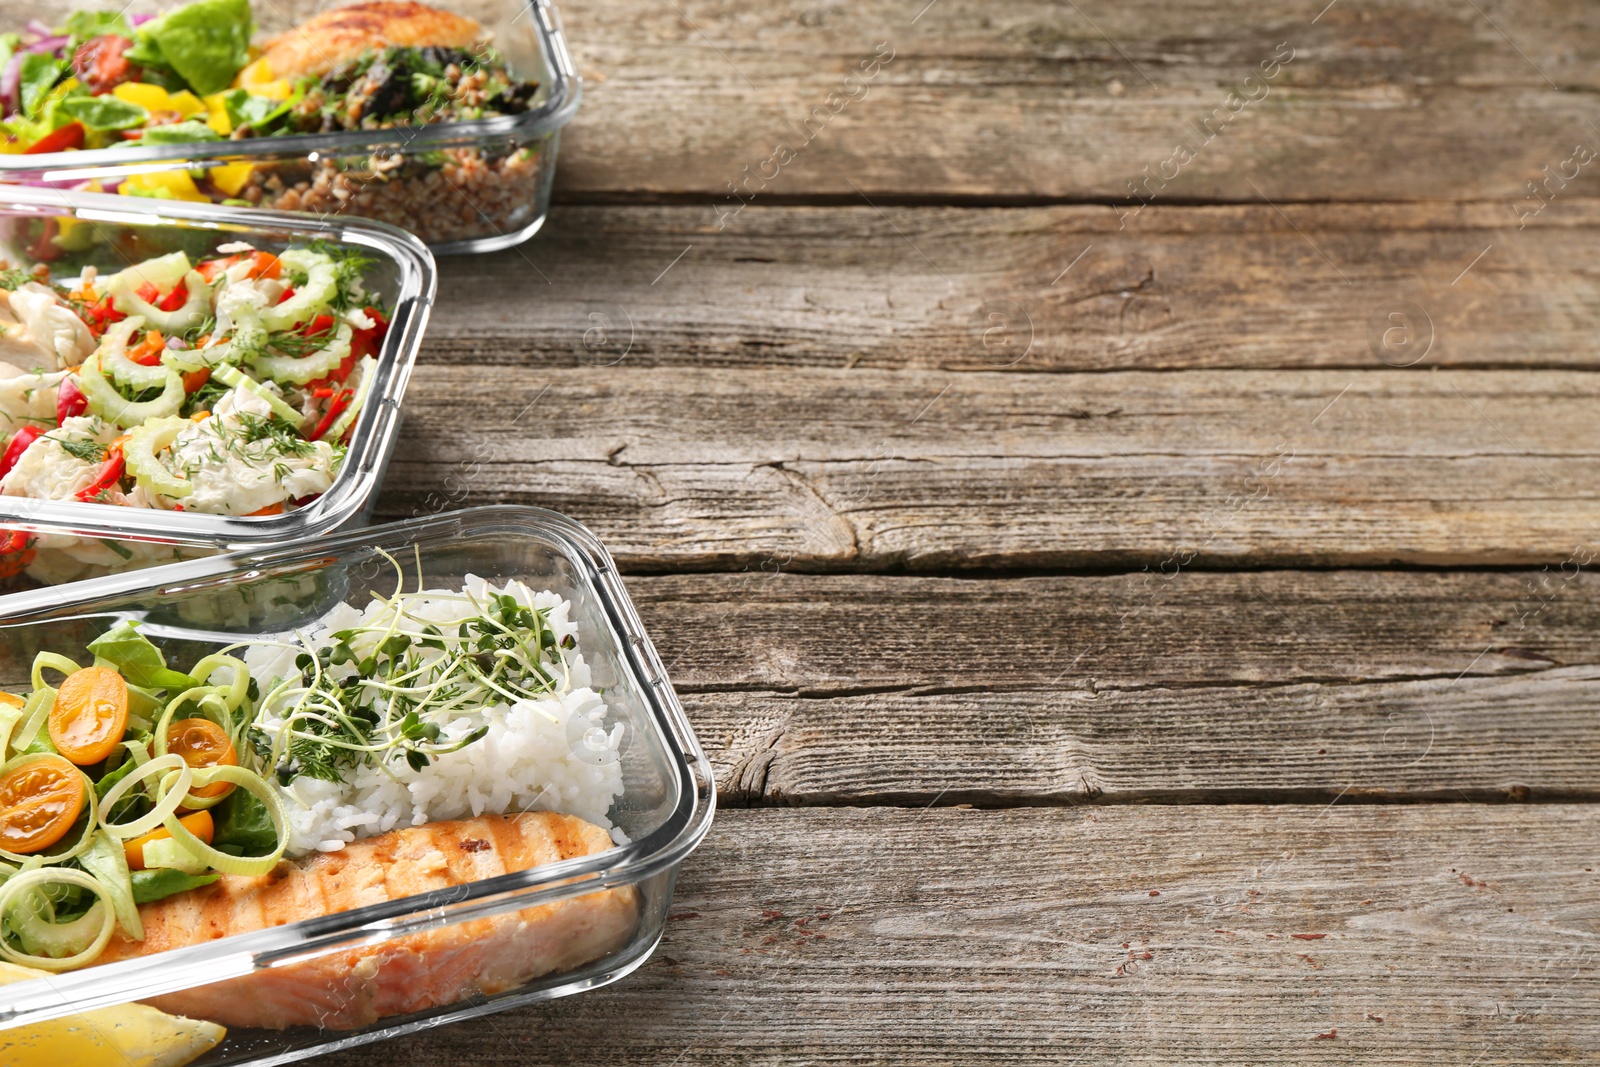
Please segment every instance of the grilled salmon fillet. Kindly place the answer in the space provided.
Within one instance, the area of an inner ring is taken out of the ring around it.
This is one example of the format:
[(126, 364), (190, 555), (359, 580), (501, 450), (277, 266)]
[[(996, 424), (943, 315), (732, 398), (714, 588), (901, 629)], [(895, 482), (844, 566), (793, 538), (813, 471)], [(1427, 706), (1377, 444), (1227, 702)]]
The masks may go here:
[(484, 38), (483, 26), (471, 19), (408, 0), (369, 0), (319, 14), (268, 42), (262, 54), (274, 78), (294, 78), (306, 75), (322, 76), (342, 63), (357, 58), (365, 49), (392, 46), (466, 48)]
[[(636, 928), (639, 901), (633, 887), (623, 887), (406, 936), (151, 999), (148, 1003), (168, 1012), (236, 1027), (283, 1028), (301, 1025), (353, 1030), (382, 1019), (507, 990), (543, 974), (572, 969), (622, 947)], [(139, 907), (147, 938), (141, 942), (113, 939), (100, 963), (146, 955), (606, 851), (614, 846), (608, 832), (579, 819), (552, 812), (440, 822), (394, 831), (295, 863), (285, 862), (269, 875), (258, 877), (225, 876), (213, 884)]]

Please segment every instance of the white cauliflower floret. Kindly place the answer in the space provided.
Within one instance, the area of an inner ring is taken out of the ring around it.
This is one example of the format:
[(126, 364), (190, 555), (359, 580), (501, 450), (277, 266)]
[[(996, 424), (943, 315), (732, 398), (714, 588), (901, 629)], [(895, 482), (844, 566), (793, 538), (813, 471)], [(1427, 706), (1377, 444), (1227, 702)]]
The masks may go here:
[(93, 445), (109, 445), (122, 432), (115, 426), (94, 417), (70, 417), (58, 428), (37, 438), (23, 453), (11, 470), (0, 481), (0, 495), (23, 496), (39, 499), (70, 500), (96, 480), (107, 457), (106, 450)]
[(266, 401), (247, 389), (232, 389), (217, 400), (210, 417), (182, 430), (172, 444), (167, 465), (183, 473), (195, 490), (180, 501), (185, 510), (228, 515), (247, 515), (290, 500), (323, 494), (330, 488), (335, 474), (336, 450), (326, 442), (307, 442), (272, 421), (272, 409)]

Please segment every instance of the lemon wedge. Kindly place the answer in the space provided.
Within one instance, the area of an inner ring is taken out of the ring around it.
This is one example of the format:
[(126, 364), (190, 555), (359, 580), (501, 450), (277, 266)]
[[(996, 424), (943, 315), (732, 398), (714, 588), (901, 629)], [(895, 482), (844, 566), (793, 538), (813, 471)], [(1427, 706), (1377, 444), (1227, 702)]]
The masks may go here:
[[(48, 1022), (0, 1030), (0, 1062), (9, 1067), (87, 1067), (100, 1064), (122, 1067), (184, 1067), (220, 1043), (227, 1031), (217, 1024), (171, 1016), (145, 1005), (131, 1003), (70, 1016)], [(42, 972), (0, 962), (0, 985), (41, 977)]]

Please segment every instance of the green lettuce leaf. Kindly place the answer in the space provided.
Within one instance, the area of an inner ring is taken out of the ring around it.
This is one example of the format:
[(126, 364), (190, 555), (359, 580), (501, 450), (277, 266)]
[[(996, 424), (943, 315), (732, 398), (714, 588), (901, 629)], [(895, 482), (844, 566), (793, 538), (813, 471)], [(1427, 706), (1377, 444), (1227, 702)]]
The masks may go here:
[(198, 687), (201, 683), (189, 675), (167, 669), (163, 655), (147, 638), (137, 632), (136, 623), (124, 620), (88, 644), (88, 650), (100, 659), (115, 667), (130, 684), (143, 687), (179, 690)]
[(141, 125), (149, 118), (149, 112), (144, 108), (108, 94), (100, 96), (70, 96), (60, 102), (59, 110), (84, 125), (87, 129), (98, 132), (130, 129)]
[(271, 98), (251, 95), (246, 89), (238, 88), (226, 94), (222, 99), (230, 120), (235, 128), (243, 125), (260, 123), (279, 109), (280, 102)]
[(49, 54), (27, 54), (22, 58), (20, 66), (20, 99), (23, 112), (28, 118), (40, 118), (40, 109), (50, 92), (66, 69), (67, 64)]
[(131, 38), (133, 35), (128, 23), (120, 12), (110, 11), (79, 11), (71, 14), (62, 28), (63, 33), (83, 39), (110, 34)]
[(269, 813), (261, 801), (244, 789), (235, 789), (228, 797), (211, 809), (215, 828), (212, 846), (219, 851), (239, 856), (260, 856), (270, 854), (277, 846), (277, 835)]
[(248, 61), (248, 45), (254, 29), (249, 0), (195, 0), (139, 27), (137, 45), (124, 54), (132, 62), (173, 69), (200, 96), (224, 90)]
[(191, 119), (181, 122), (148, 127), (139, 140), (138, 144), (149, 145), (174, 144), (214, 141), (222, 139), (219, 134), (204, 122)]
[(130, 872), (134, 903), (139, 904), (148, 903), (215, 882), (221, 876), (217, 874), (193, 875), (169, 868), (154, 868)]

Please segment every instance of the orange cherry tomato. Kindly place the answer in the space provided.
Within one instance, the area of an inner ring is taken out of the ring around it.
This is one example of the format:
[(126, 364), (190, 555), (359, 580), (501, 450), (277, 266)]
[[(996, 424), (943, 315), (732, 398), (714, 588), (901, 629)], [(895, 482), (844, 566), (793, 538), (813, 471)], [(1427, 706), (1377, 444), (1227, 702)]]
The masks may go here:
[[(131, 870), (145, 870), (144, 846), (156, 840), (168, 839), (172, 834), (163, 826), (150, 833), (125, 842), (125, 857)], [(214, 837), (214, 823), (209, 811), (200, 811), (180, 818), (179, 823), (192, 834), (209, 845)]]
[(26, 702), (23, 697), (7, 692), (0, 691), (0, 705), (19, 708), (24, 706)]
[[(238, 761), (235, 747), (225, 731), (211, 720), (200, 718), (176, 720), (169, 725), (167, 737), (167, 751), (182, 757), (187, 765), (197, 769), (221, 766), (238, 766)], [(217, 782), (204, 787), (190, 790), (193, 796), (203, 798), (223, 796), (235, 788), (231, 783)]]
[(83, 773), (60, 756), (47, 755), (17, 767), (0, 779), (0, 848), (19, 854), (36, 853), (54, 845), (66, 835), (82, 812), (86, 797)]
[(48, 718), (48, 733), (57, 751), (68, 760), (81, 767), (103, 762), (123, 739), (128, 724), (129, 700), (127, 684), (120, 674), (109, 668), (88, 666), (69, 675), (62, 684)]

